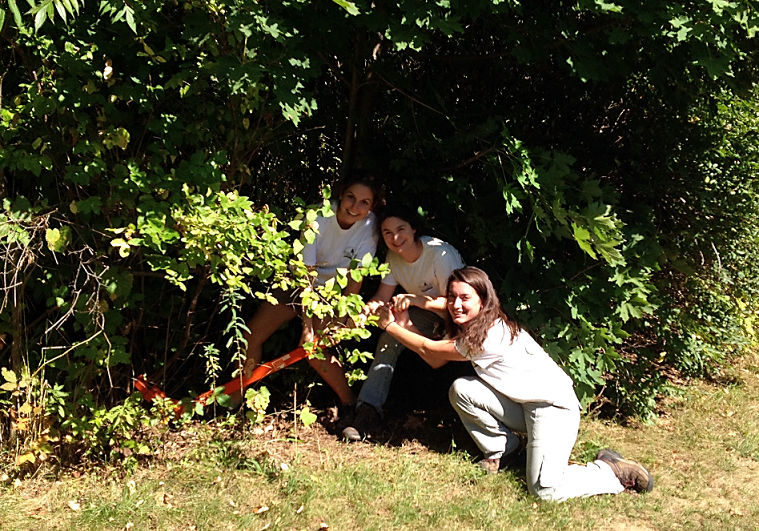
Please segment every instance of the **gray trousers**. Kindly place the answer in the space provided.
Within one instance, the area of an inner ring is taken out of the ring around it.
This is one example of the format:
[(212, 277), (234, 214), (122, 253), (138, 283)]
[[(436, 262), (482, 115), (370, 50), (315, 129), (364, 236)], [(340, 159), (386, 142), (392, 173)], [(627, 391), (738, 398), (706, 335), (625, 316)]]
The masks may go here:
[[(395, 368), (399, 355), (406, 348), (402, 344), (385, 331), (380, 336), (374, 355), (374, 359), (367, 373), (367, 378), (363, 384), (357, 400), (357, 404), (367, 403), (373, 406), (381, 413), (388, 396)], [(430, 337), (438, 331), (442, 331), (443, 319), (434, 313), (412, 306), (409, 310), (410, 319), (422, 335)]]
[(565, 409), (545, 403), (517, 403), (500, 393), (476, 376), (458, 378), (449, 389), (450, 401), (468, 431), (486, 458), (496, 458), (515, 449), (518, 442), (514, 431), (527, 433), (527, 484), (529, 492), (544, 500), (563, 501), (570, 498), (604, 494), (616, 494), (625, 490), (610, 467), (606, 462), (597, 461), (583, 465), (567, 464), (577, 436), (580, 418), (580, 409)]

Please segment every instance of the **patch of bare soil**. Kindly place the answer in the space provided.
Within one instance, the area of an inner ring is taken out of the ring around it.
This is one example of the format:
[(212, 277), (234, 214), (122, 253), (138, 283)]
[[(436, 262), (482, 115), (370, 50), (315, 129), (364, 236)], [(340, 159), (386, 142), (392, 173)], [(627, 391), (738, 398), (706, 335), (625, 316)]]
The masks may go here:
[(447, 396), (448, 388), (454, 379), (470, 370), (468, 364), (452, 364), (450, 368), (434, 371), (415, 357), (401, 356), (385, 407), (382, 428), (360, 443), (348, 443), (338, 438), (335, 428), (337, 412), (331, 390), (315, 388), (308, 396), (311, 409), (318, 415), (318, 421), (305, 427), (294, 412), (303, 404), (293, 405), (291, 396), (274, 396), (271, 408), (276, 412), (269, 414), (261, 424), (253, 425), (246, 421), (240, 421), (232, 428), (222, 420), (224, 415), (194, 422), (182, 430), (154, 434), (162, 441), (154, 458), (159, 461), (179, 461), (197, 450), (201, 438), (220, 440), (245, 440), (245, 455), (254, 459), (267, 458), (277, 464), (293, 462), (297, 458), (301, 464), (320, 466), (327, 455), (345, 462), (378, 459), (378, 454), (373, 450), (375, 445), (391, 446), (412, 454), (426, 451), (449, 453), (454, 447), (475, 457), (480, 452), (450, 406)]

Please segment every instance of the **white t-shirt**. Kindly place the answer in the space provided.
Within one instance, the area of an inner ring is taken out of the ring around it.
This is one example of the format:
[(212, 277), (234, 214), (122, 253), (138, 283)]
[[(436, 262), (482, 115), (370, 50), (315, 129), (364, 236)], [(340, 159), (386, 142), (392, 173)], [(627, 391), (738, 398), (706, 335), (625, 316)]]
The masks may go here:
[(518, 403), (537, 402), (545, 402), (565, 409), (580, 408), (579, 403), (573, 389), (573, 381), (526, 331), (521, 330), (511, 343), (512, 337), (504, 321), (499, 319), (491, 328), (483, 345), (482, 352), (471, 356), (458, 339), (454, 345), (461, 355), (471, 360), (477, 374), (483, 380), (499, 392)]
[(406, 262), (399, 254), (392, 252), (388, 252), (386, 260), (391, 271), (381, 282), (388, 285), (395, 286), (400, 284), (407, 293), (419, 296), (427, 296), (435, 298), (445, 295), (448, 279), (452, 271), (465, 265), (458, 252), (453, 246), (439, 239), (424, 235), (420, 239), (423, 245), (422, 253), (418, 259), (412, 263)]
[(335, 277), (337, 268), (347, 268), (353, 259), (361, 260), (368, 253), (374, 256), (377, 246), (378, 236), (375, 230), (376, 216), (371, 211), (365, 218), (355, 223), (348, 229), (342, 229), (338, 223), (336, 214), (326, 218), (319, 215), (315, 221), (315, 227), (319, 231), (315, 238), (313, 243), (304, 245), (303, 254), (305, 266), (316, 267), (318, 275), (316, 281), (316, 285), (323, 285), (331, 278)]

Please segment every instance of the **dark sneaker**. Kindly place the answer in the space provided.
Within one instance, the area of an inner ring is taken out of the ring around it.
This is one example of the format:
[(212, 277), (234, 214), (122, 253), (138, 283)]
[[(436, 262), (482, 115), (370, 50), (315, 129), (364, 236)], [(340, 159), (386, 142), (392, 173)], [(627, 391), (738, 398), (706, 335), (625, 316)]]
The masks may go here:
[(597, 454), (596, 459), (609, 464), (621, 484), (626, 488), (630, 488), (640, 492), (649, 492), (653, 490), (654, 485), (654, 481), (653, 477), (648, 470), (639, 463), (634, 461), (625, 459), (617, 452), (610, 449), (600, 449)]
[(354, 421), (356, 410), (355, 404), (342, 404), (337, 407), (337, 417), (334, 426), (334, 433), (340, 434), (346, 427), (351, 425)]
[(358, 442), (369, 436), (380, 429), (382, 421), (379, 411), (373, 406), (366, 403), (361, 403), (356, 409), (355, 417), (352, 423), (347, 425), (344, 429), (339, 432), (342, 438), (350, 442)]

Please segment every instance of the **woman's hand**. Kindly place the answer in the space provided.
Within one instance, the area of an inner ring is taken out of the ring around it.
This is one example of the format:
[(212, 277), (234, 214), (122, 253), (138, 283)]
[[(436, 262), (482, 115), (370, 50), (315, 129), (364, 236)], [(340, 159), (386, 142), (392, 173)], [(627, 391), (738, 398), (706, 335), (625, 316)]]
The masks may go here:
[(384, 331), (390, 323), (396, 322), (392, 311), (387, 305), (382, 305), (377, 309), (376, 314), (379, 318), (377, 325)]
[(385, 304), (379, 300), (371, 300), (367, 302), (361, 312), (366, 315), (373, 315), (377, 314), (377, 310)]
[(405, 294), (399, 294), (393, 297), (392, 302), (393, 306), (397, 313), (406, 312), (411, 306), (416, 305), (415, 303), (417, 298), (416, 295), (403, 293)]

